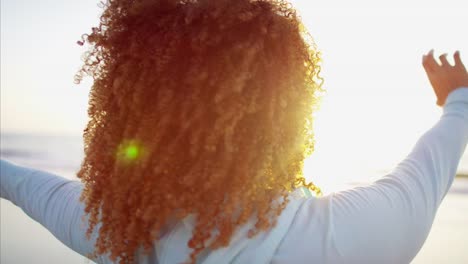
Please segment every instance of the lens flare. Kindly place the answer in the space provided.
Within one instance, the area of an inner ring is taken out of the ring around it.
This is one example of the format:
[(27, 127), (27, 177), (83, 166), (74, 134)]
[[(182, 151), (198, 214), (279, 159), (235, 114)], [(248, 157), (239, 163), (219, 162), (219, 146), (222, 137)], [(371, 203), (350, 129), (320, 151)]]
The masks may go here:
[(143, 153), (143, 149), (141, 145), (141, 143), (134, 139), (130, 139), (132, 140), (124, 140), (119, 146), (117, 152), (117, 160), (125, 163), (134, 162), (135, 162), (142, 159), (141, 158)]
[(128, 146), (125, 151), (126, 158), (129, 159), (133, 160), (137, 158), (138, 156), (139, 150), (137, 146)]

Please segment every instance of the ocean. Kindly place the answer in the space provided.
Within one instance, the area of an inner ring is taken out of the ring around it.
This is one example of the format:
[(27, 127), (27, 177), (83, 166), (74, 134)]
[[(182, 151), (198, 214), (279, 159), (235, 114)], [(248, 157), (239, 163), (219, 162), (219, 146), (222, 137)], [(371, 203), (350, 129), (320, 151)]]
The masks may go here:
[[(67, 263), (71, 264), (90, 263), (87, 259), (69, 249), (59, 241), (42, 226), (30, 218), (20, 209), (8, 201), (1, 199), (0, 204), (0, 263), (5, 264), (30, 263)], [(78, 136), (1, 133), (0, 158), (8, 160), (18, 164), (54, 173), (70, 179), (77, 180), (75, 175), (84, 156), (82, 137)], [(412, 263), (420, 264), (425, 263), (448, 263), (457, 264), (468, 263), (468, 252), (466, 248), (468, 233), (468, 178), (456, 178), (452, 187), (440, 207), (430, 233), (423, 247)], [(465, 174), (468, 170), (468, 160), (464, 155), (459, 168), (459, 172)], [(344, 186), (351, 188), (353, 184), (345, 182)], [(389, 168), (381, 168), (385, 170)]]

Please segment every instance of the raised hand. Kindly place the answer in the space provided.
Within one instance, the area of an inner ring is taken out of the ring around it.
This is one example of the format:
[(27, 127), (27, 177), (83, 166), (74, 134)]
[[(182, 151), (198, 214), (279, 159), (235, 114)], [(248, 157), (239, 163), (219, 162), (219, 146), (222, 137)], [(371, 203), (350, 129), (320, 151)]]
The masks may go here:
[(452, 65), (448, 62), (446, 53), (439, 56), (440, 64), (434, 59), (433, 50), (432, 50), (423, 56), (423, 66), (427, 74), (429, 80), (433, 88), (437, 98), (437, 105), (443, 106), (448, 95), (454, 90), (461, 87), (468, 87), (468, 73), (464, 65), (461, 60), (459, 51), (457, 51), (453, 54), (455, 65)]

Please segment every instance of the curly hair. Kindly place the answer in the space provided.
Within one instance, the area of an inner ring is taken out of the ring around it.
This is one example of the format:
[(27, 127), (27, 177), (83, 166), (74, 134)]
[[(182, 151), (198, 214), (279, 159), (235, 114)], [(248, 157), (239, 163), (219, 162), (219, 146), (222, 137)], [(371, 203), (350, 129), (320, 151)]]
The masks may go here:
[[(191, 214), (196, 215), (196, 224), (187, 246), (192, 249), (189, 262), (194, 263), (202, 250), (228, 246), (232, 235), (251, 217), (256, 217), (256, 224), (249, 233), (249, 238), (276, 225), (277, 217), (288, 203), (288, 195), (296, 188), (304, 186), (320, 195), (320, 189), (303, 178), (304, 159), (313, 152), (314, 140), (312, 129), (313, 114), (320, 100), (323, 80), (319, 77), (321, 58), (315, 44), (290, 3), (278, 0), (110, 0), (99, 4), (104, 9), (99, 24), (77, 44), (89, 43), (90, 47), (83, 57), (84, 63), (74, 78), (79, 84), (86, 75), (94, 79), (89, 96), (88, 123), (83, 133), (85, 157), (76, 176), (85, 184), (79, 201), (85, 202), (85, 213), (90, 217), (86, 235), (89, 240), (95, 226), (101, 222), (94, 253), (88, 256), (93, 259), (99, 254), (109, 253), (112, 260), (121, 263), (134, 263), (136, 248), (143, 246), (147, 254), (165, 226)], [(281, 204), (273, 202), (280, 197), (285, 198)]]

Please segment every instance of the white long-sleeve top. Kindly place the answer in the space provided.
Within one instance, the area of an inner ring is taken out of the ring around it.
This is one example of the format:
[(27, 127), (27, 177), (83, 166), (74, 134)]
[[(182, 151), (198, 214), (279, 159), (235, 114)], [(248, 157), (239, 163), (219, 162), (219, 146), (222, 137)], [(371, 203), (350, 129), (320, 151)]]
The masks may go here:
[[(301, 195), (299, 190), (294, 193), (290, 202), (279, 218), (276, 227), (249, 240), (244, 234), (253, 222), (249, 222), (235, 233), (229, 247), (203, 253), (199, 263), (345, 263), (349, 264), (376, 263), (409, 263), (417, 254), (427, 237), (439, 206), (451, 186), (461, 157), (468, 141), (468, 87), (462, 87), (449, 94), (440, 120), (419, 139), (408, 156), (394, 168), (392, 172), (369, 185), (338, 192), (319, 198)], [(69, 180), (50, 173), (20, 166), (1, 159), (0, 195), (21, 208), (25, 213), (48, 229), (56, 238), (73, 250), (84, 256), (92, 252), (97, 236), (97, 231), (89, 242), (85, 237), (86, 225), (81, 219), (84, 215), (84, 205), (78, 201), (83, 187), (82, 182)], [(173, 225), (148, 256), (143, 256), (141, 250), (135, 253), (139, 263), (179, 263), (185, 260), (189, 252), (187, 245), (194, 223), (193, 216)], [(100, 256), (97, 263), (112, 263), (107, 256)]]

